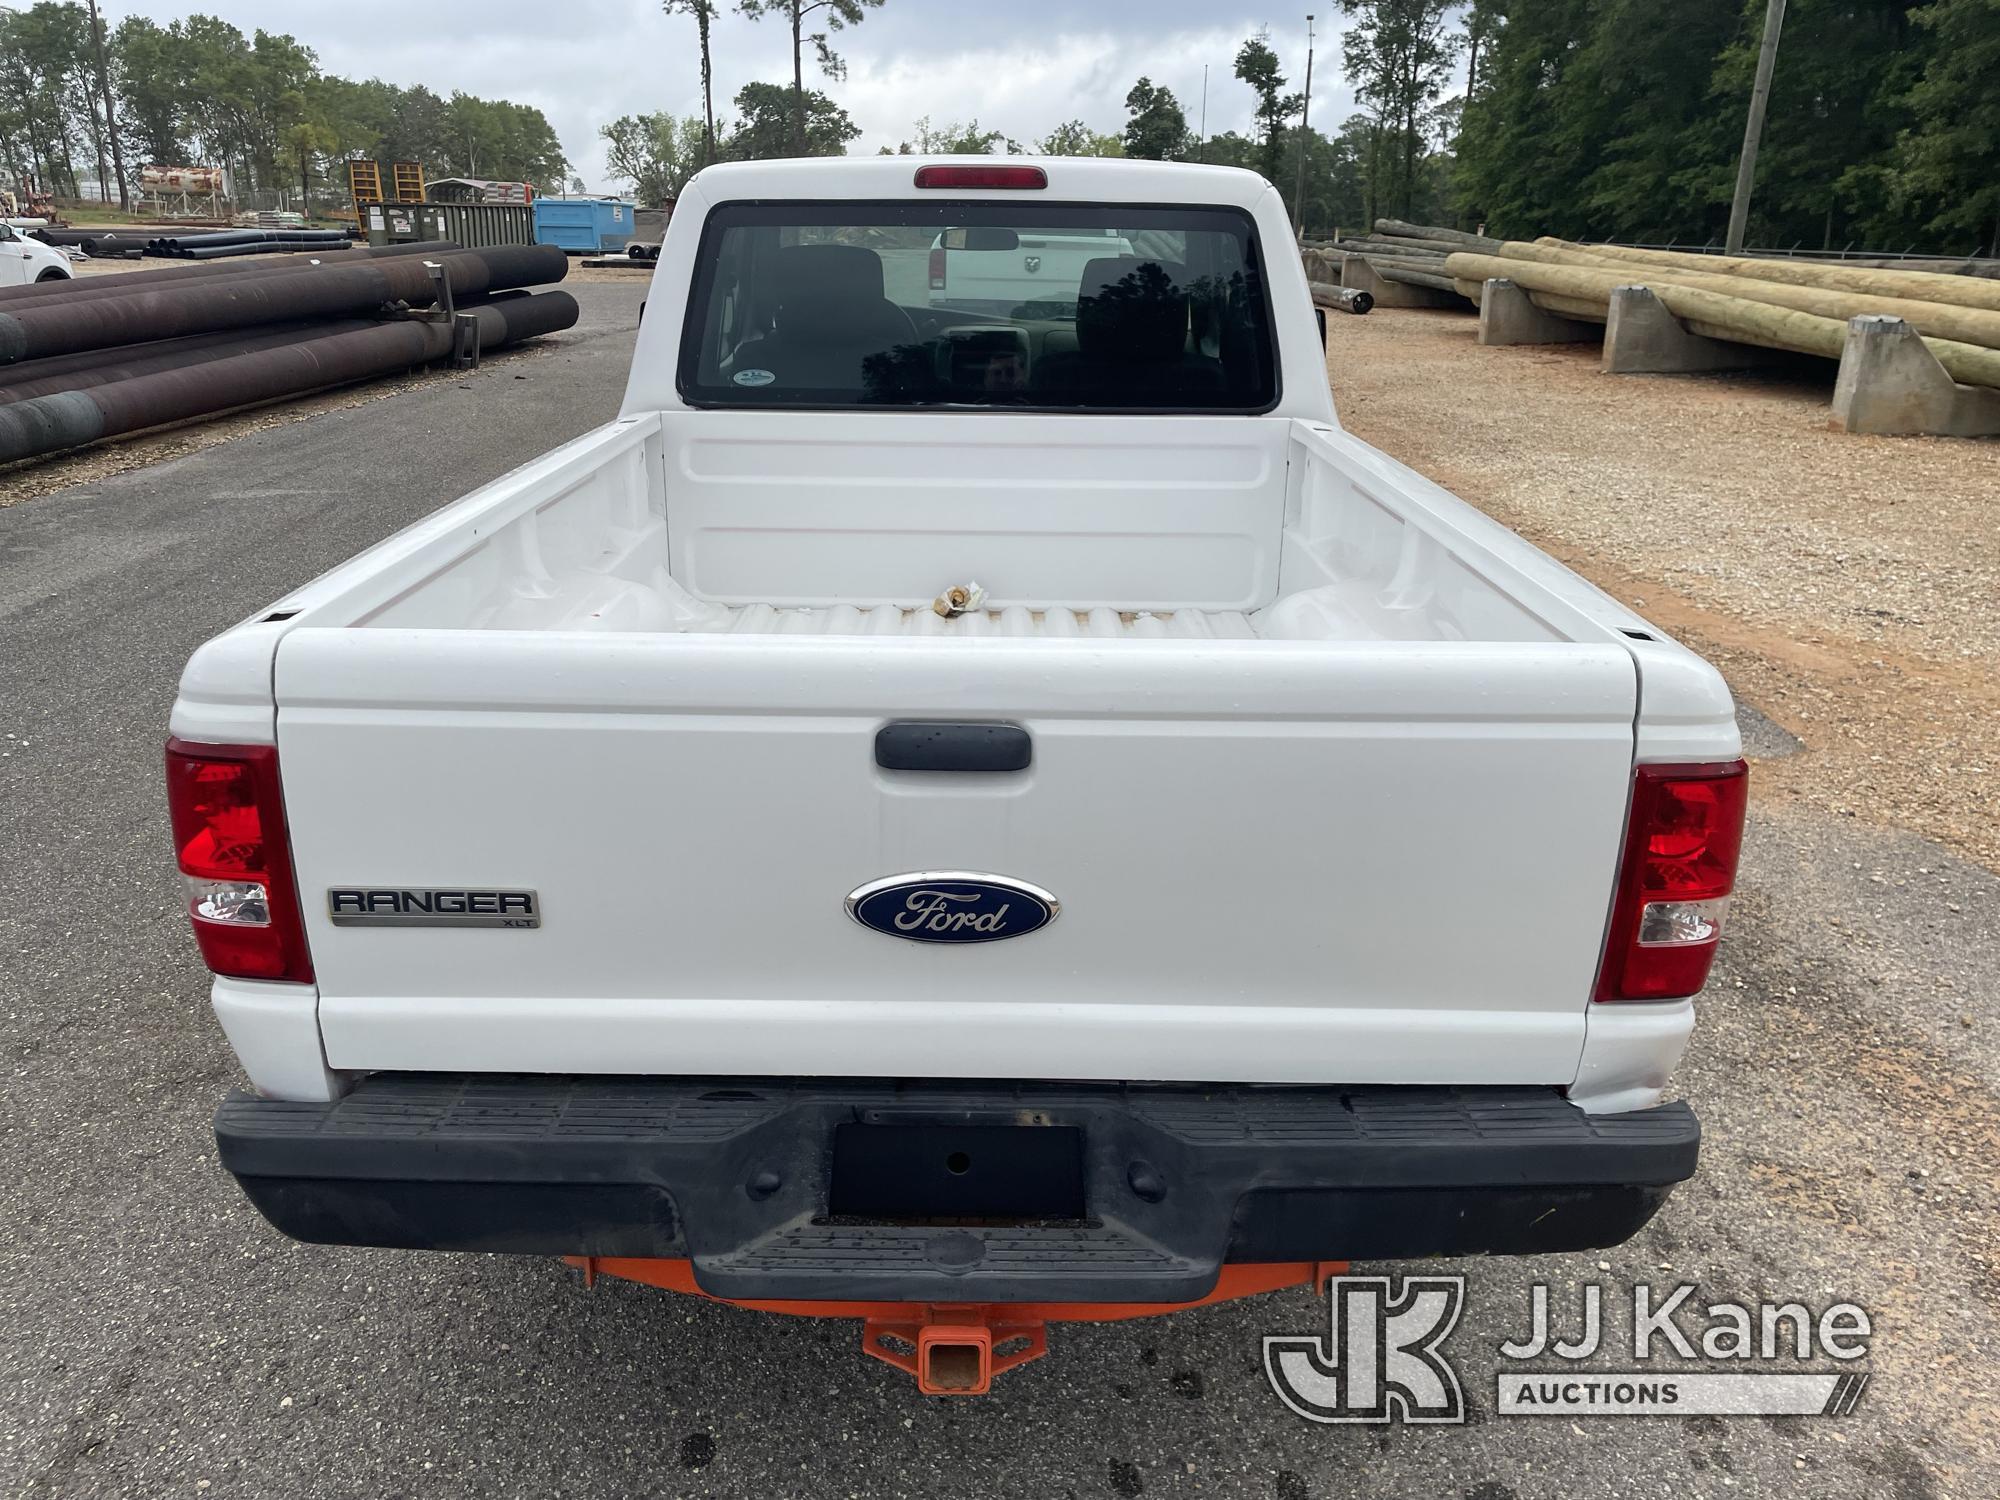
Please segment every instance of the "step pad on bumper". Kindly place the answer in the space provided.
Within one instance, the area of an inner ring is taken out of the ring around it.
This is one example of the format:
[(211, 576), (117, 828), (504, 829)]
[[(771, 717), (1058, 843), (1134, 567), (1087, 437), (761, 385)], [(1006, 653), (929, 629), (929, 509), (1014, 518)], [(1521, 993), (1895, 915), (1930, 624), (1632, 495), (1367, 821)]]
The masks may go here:
[[(1696, 1164), (1700, 1128), (1682, 1103), (1625, 1115), (1587, 1116), (1549, 1088), (1355, 1088), (671, 1080), (380, 1074), (329, 1105), (230, 1097), (216, 1117), (220, 1154), (262, 1212), (288, 1234), (317, 1242), (538, 1253), (689, 1257), (704, 1289), (730, 1298), (977, 1301), (1184, 1301), (1207, 1294), (1224, 1263), (1563, 1251), (1615, 1244), (1632, 1234)], [(983, 1182), (1003, 1183), (1018, 1203), (1022, 1172), (1045, 1173), (1049, 1127), (1074, 1134), (1083, 1196), (1073, 1217), (1027, 1222), (979, 1212)], [(868, 1182), (865, 1198), (908, 1205), (874, 1223), (832, 1218), (836, 1133), (856, 1127), (906, 1127), (923, 1146), (916, 1154), (842, 1156), (842, 1172), (894, 1170), (894, 1180)]]

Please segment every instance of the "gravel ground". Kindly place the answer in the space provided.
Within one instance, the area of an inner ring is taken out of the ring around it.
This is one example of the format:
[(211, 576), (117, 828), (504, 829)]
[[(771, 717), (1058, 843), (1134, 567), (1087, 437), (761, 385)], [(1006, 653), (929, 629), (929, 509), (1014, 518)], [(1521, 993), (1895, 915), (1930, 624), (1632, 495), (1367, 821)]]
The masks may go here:
[(1759, 794), (1802, 801), (1829, 813), (1923, 831), (2000, 870), (2000, 441), (1859, 437), (1830, 430), (1831, 365), (1803, 359), (1748, 376), (1605, 377), (1594, 345), (1481, 348), (1469, 313), (1381, 308), (1367, 316), (1330, 318), (1329, 372), (1346, 426), (1501, 519), (1710, 657), (1760, 710), (1803, 741), (1809, 752), (1771, 770)]
[[(266, 1228), (214, 1162), (208, 1116), (237, 1078), (179, 914), (158, 783), (159, 744), (179, 665), (198, 642), (307, 577), (614, 410), (642, 284), (584, 288), (585, 321), (537, 362), (281, 424), (0, 510), (0, 908), (1, 1142), (0, 1493), (27, 1496), (850, 1496), (1421, 1496), (1452, 1500), (1799, 1495), (1817, 1500), (1983, 1500), (2000, 1460), (1989, 1382), (2000, 1359), (1993, 1183), (2000, 1178), (2000, 879), (1920, 834), (1770, 793), (1778, 770), (1828, 758), (1786, 734), (1797, 714), (1751, 694), (1758, 789), (1736, 910), (1679, 1088), (1706, 1122), (1702, 1171), (1634, 1242), (1603, 1255), (1468, 1263), (1467, 1319), (1452, 1341), (1475, 1407), (1466, 1428), (1314, 1428), (1281, 1409), (1258, 1370), (1262, 1335), (1323, 1329), (1324, 1305), (1298, 1292), (1133, 1324), (1056, 1329), (1050, 1354), (975, 1402), (930, 1401), (859, 1350), (852, 1325), (766, 1317), (608, 1281), (586, 1294), (574, 1273), (543, 1259), (418, 1255), (293, 1245)], [(1569, 1310), (1587, 1279), (1621, 1300), (1636, 1280), (1727, 1296), (1860, 1301), (1876, 1318), (1867, 1398), (1843, 1420), (1505, 1419), (1491, 1415), (1497, 1343), (1521, 1332), (1533, 1282)], [(1343, 382), (1354, 425), (1408, 459), (1407, 451)], [(1367, 374), (1383, 408), (1398, 396), (1381, 348)], [(1453, 466), (1477, 475), (1485, 455), (1468, 444)]]

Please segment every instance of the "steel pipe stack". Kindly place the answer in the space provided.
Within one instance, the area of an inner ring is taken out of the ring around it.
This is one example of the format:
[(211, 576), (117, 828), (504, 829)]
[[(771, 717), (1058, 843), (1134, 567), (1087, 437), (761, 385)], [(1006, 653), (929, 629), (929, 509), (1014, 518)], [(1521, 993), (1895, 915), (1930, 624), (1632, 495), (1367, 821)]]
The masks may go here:
[(350, 243), (345, 230), (284, 230), (234, 229), (228, 230), (185, 233), (148, 239), (145, 249), (146, 255), (173, 258), (206, 259), (264, 253), (338, 249)]
[(554, 246), (503, 246), (427, 257), (387, 256), (236, 278), (218, 278), (187, 286), (154, 282), (126, 294), (74, 301), (58, 297), (0, 307), (0, 365), (77, 351), (280, 322), (362, 314), (400, 303), (416, 309), (432, 306), (440, 290), (429, 269), (440, 266), (456, 298), (562, 280), (568, 267), (565, 253)]
[(445, 291), (483, 352), (575, 325), (578, 305), (566, 292), (527, 290), (564, 278), (568, 259), (554, 246), (506, 246), (470, 252), (439, 244), (326, 253), (305, 264), (193, 267), (47, 284), (0, 293), (0, 462), (20, 460), (170, 423), (416, 368), (451, 356), (461, 345), (454, 319), (428, 314)]
[(10, 310), (20, 302), (53, 299), (69, 305), (109, 296), (122, 296), (163, 283), (181, 287), (215, 277), (239, 278), (251, 275), (298, 272), (310, 266), (419, 254), (433, 258), (463, 249), (451, 241), (427, 241), (372, 248), (341, 249), (313, 255), (301, 261), (279, 260), (250, 264), (206, 266), (179, 265), (101, 276), (0, 287), (0, 309)]

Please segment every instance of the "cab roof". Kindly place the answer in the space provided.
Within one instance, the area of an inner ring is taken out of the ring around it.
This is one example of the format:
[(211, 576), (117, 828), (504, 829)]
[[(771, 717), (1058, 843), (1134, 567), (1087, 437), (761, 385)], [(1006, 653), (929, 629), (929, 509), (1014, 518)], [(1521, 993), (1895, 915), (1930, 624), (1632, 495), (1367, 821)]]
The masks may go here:
[[(725, 163), (703, 169), (691, 179), (682, 193), (713, 203), (745, 199), (919, 200), (933, 196), (961, 200), (1189, 204), (1250, 208), (1274, 188), (1260, 175), (1243, 169), (1203, 164), (1083, 157), (877, 155), (873, 157), (825, 157)], [(917, 169), (933, 166), (1036, 166), (1047, 174), (1047, 187), (1037, 189), (917, 188)]]

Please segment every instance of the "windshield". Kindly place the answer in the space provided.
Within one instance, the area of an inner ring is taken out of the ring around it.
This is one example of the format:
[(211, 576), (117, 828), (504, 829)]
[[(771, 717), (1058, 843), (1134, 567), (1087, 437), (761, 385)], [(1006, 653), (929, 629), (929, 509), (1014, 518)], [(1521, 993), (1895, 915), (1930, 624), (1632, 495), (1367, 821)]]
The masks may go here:
[(1237, 210), (1109, 205), (1055, 206), (987, 202), (723, 204), (707, 219), (681, 354), (680, 391), (693, 404), (718, 406), (973, 407), (1251, 412), (1274, 405), (1277, 385), (1255, 230), (1249, 217)]

